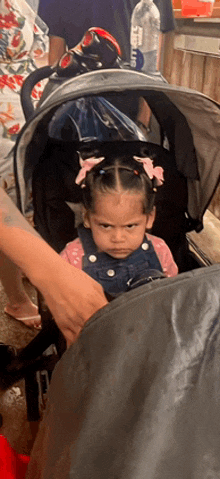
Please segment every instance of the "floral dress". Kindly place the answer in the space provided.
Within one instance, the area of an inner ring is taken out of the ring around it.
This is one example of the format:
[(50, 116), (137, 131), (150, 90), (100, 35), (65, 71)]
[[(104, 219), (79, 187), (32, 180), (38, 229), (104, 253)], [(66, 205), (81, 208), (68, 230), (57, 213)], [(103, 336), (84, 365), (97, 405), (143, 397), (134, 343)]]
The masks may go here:
[[(13, 148), (18, 134), (25, 121), (20, 101), (20, 93), (23, 82), (30, 73), (37, 68), (35, 61), (44, 54), (48, 46), (48, 38), (46, 34), (46, 25), (41, 22), (41, 29), (36, 22), (36, 15), (25, 0), (0, 0), (0, 139), (1, 143), (0, 154), (0, 185), (15, 199), (14, 179), (13, 170)], [(36, 105), (41, 96), (43, 89), (42, 81), (36, 85), (32, 92), (32, 98)], [(42, 24), (45, 29), (45, 31), (42, 30)]]

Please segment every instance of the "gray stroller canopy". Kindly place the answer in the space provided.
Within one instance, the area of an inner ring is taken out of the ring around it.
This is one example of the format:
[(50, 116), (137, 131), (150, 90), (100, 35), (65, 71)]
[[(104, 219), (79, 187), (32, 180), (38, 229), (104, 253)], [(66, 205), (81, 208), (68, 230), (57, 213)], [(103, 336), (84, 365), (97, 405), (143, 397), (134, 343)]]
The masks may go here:
[[(48, 138), (48, 125), (57, 109), (68, 102), (79, 99), (96, 96), (107, 97), (109, 102), (111, 97), (119, 97), (121, 101), (127, 102), (129, 97), (134, 98), (144, 97), (149, 105), (161, 129), (162, 136), (168, 140), (169, 148), (174, 153), (177, 169), (187, 178), (188, 188), (188, 213), (193, 220), (200, 222), (218, 184), (220, 175), (220, 109), (218, 104), (204, 95), (189, 89), (173, 86), (162, 82), (156, 78), (135, 71), (127, 70), (110, 69), (90, 72), (65, 81), (60, 85), (54, 77), (54, 89), (44, 100), (34, 114), (25, 124), (17, 140), (15, 151), (15, 166), (19, 204), (22, 212), (25, 212), (27, 195), (29, 196), (28, 186), (31, 180), (33, 170), (39, 160), (37, 153), (33, 159), (29, 153), (29, 146), (33, 140), (40, 154)], [(41, 124), (43, 133), (39, 137), (39, 128)]]

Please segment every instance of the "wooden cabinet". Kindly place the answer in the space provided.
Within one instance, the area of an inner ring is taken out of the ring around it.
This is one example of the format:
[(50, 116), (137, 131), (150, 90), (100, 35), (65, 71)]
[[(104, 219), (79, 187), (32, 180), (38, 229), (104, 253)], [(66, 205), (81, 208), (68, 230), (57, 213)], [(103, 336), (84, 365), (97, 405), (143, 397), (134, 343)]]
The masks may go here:
[[(173, 0), (173, 5), (175, 17), (177, 20), (176, 32), (170, 32), (165, 35), (163, 53), (163, 67), (162, 72), (169, 83), (194, 89), (203, 93), (219, 103), (220, 103), (220, 56), (201, 52), (191, 51), (186, 48), (182, 50), (177, 48), (175, 40), (179, 34), (192, 35), (197, 35), (207, 37), (218, 39), (220, 35), (220, 0), (216, 0), (214, 5), (213, 14), (211, 18), (206, 20), (197, 22), (192, 19), (185, 22), (181, 21), (184, 17), (181, 16), (181, 0)], [(208, 209), (220, 220), (220, 187), (219, 185)], [(210, 224), (210, 220), (207, 227), (211, 232)], [(220, 233), (220, 225), (217, 233)], [(215, 20), (212, 22), (212, 17)], [(212, 32), (215, 28), (215, 33)]]

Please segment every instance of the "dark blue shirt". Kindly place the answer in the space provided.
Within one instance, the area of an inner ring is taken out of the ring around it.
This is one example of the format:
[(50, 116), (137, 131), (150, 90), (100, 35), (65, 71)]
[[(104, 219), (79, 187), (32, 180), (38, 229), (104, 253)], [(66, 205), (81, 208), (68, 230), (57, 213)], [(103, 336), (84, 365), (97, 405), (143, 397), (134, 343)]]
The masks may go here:
[[(122, 52), (123, 58), (129, 61), (130, 55), (130, 20), (133, 9), (139, 0), (112, 0), (108, 1), (100, 0), (40, 0), (38, 15), (48, 24), (50, 34), (56, 36), (64, 38), (69, 48), (74, 47), (81, 39), (86, 30), (91, 27), (100, 27), (105, 29), (114, 36), (120, 45)], [(172, 5), (171, 0), (153, 0), (160, 12), (161, 22), (161, 31), (164, 33), (174, 29), (174, 23), (172, 11)]]

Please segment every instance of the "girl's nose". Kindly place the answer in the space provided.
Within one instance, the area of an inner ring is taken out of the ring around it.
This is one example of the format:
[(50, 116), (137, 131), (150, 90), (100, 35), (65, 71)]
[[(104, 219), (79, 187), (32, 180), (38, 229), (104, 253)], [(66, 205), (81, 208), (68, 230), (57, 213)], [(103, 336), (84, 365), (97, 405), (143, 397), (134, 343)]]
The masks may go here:
[(116, 243), (123, 242), (124, 240), (124, 233), (122, 229), (115, 229), (112, 233), (112, 242)]

